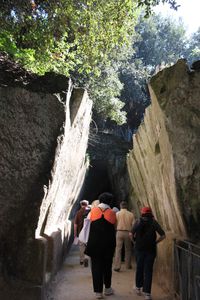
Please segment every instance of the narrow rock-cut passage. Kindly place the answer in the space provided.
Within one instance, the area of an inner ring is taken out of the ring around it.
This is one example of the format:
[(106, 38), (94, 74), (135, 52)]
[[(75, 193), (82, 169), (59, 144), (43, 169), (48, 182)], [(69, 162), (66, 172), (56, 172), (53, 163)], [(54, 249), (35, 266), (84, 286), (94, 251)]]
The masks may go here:
[[(48, 293), (47, 298), (49, 300), (91, 300), (95, 299), (92, 287), (92, 281), (90, 269), (90, 266), (87, 268), (79, 265), (78, 246), (72, 246), (70, 253), (63, 265), (62, 270), (58, 273), (53, 282)], [(113, 271), (112, 284), (115, 294), (111, 296), (105, 296), (105, 299), (110, 300), (142, 300), (145, 298), (142, 296), (137, 296), (133, 290), (134, 278), (134, 270), (126, 270), (123, 263), (120, 273)], [(154, 282), (152, 292), (153, 300), (171, 300), (168, 296), (164, 294), (158, 286)]]

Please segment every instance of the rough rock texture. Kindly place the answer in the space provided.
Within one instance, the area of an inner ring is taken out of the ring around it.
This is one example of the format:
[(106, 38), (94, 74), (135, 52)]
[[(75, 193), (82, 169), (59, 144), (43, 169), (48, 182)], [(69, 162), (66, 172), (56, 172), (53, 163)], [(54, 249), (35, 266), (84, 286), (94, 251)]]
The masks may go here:
[[(169, 234), (169, 242), (164, 242), (160, 247), (162, 250), (161, 258), (166, 261), (167, 257), (172, 257), (170, 243), (172, 237), (179, 236), (183, 238), (187, 236), (191, 239), (198, 240), (200, 233), (200, 166), (200, 157), (199, 153), (200, 145), (200, 74), (199, 70), (190, 71), (185, 61), (180, 59), (174, 66), (164, 69), (153, 77), (150, 82), (151, 105), (146, 109), (144, 121), (141, 125), (137, 133), (133, 136), (133, 142), (134, 148), (129, 154), (127, 160), (130, 178), (134, 191), (134, 203), (136, 210), (143, 205), (150, 205), (154, 212), (155, 216)], [(167, 267), (167, 264), (162, 264), (162, 268), (161, 272), (166, 272), (170, 281), (171, 272)]]
[[(0, 237), (13, 229), (22, 217), (24, 218), (29, 212), (25, 212), (27, 201), (32, 203), (34, 209), (34, 200), (37, 207), (38, 191), (40, 195), (44, 192), (39, 192), (38, 182), (40, 187), (48, 183), (45, 174), (49, 174), (52, 164), (48, 161), (54, 158), (54, 154), (56, 145), (56, 140), (65, 119), (63, 104), (58, 100), (56, 96), (50, 95), (40, 95), (33, 93), (21, 88), (9, 88), (0, 88), (0, 96), (1, 100), (0, 105), (1, 146), (1, 162), (0, 169), (1, 173), (0, 218), (1, 224), (0, 233)], [(20, 206), (21, 208), (16, 214), (16, 211)]]
[(58, 229), (67, 231), (65, 234), (69, 235), (71, 227), (70, 228), (71, 223), (69, 221), (69, 227), (66, 222), (70, 217), (71, 210), (75, 200), (81, 189), (85, 175), (86, 169), (88, 165), (85, 159), (91, 116), (91, 102), (88, 98), (87, 93), (81, 89), (74, 89), (71, 98), (69, 94), (66, 100), (71, 102), (66, 104), (66, 115), (65, 130), (64, 134), (60, 140), (58, 146), (52, 174), (53, 178), (49, 186), (47, 194), (44, 199), (41, 208), (41, 212), (38, 229), (38, 234), (42, 227), (45, 234), (49, 234)]
[[(29, 74), (23, 69), (0, 53), (0, 126), (1, 130), (0, 149), (1, 154), (0, 165), (0, 221), (1, 225), (0, 232), (0, 298), (5, 300), (9, 299), (16, 300), (34, 300), (43, 298), (44, 285), (57, 269), (68, 241), (70, 228), (69, 212), (77, 198), (87, 165), (85, 161), (85, 153), (87, 142), (91, 110), (91, 102), (88, 98), (86, 92), (80, 89), (73, 89), (68, 79), (52, 73), (39, 77), (33, 74)], [(38, 235), (36, 240), (35, 235), (36, 227)], [(65, 222), (66, 232), (62, 229)], [(49, 229), (47, 235), (45, 228)]]

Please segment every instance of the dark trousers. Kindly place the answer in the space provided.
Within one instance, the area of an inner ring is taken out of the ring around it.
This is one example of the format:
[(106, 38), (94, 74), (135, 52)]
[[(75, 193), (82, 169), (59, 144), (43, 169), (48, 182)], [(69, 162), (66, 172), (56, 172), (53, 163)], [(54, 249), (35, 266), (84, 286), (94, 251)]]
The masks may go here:
[(110, 288), (111, 286), (112, 268), (112, 264), (113, 258), (103, 258), (91, 257), (91, 265), (93, 282), (93, 286), (94, 292), (98, 293), (102, 293), (103, 291), (103, 285), (105, 285), (105, 288)]
[(152, 278), (153, 270), (153, 266), (156, 255), (156, 253), (155, 252), (141, 251), (136, 250), (135, 252), (136, 258), (136, 287), (140, 288), (143, 287), (143, 292), (146, 293), (151, 293)]

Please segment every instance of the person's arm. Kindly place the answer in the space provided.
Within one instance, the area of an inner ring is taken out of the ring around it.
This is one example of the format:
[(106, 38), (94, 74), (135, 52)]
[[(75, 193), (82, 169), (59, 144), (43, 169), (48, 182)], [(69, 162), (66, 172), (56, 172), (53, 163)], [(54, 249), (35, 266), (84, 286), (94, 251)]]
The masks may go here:
[(157, 244), (166, 238), (166, 235), (165, 234), (160, 236), (156, 239), (156, 244)]
[(131, 217), (132, 229), (135, 223), (135, 218), (133, 212)]
[(133, 231), (129, 232), (129, 236), (132, 241), (133, 241), (138, 227), (139, 225), (139, 219), (138, 221), (137, 219), (133, 225), (132, 230)]
[(165, 232), (164, 231), (158, 223), (156, 221), (156, 230), (159, 235), (159, 236), (156, 240), (156, 244), (160, 243), (162, 241), (166, 238)]

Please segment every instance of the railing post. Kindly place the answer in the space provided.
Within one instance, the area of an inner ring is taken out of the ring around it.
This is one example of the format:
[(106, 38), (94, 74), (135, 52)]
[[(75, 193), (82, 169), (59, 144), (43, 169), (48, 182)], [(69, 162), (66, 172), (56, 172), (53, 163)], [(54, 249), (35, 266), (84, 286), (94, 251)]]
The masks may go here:
[(192, 269), (191, 262), (191, 252), (192, 254), (191, 249), (191, 245), (192, 244), (188, 243), (188, 300), (192, 300), (191, 297), (191, 267)]
[[(178, 295), (181, 300), (182, 300), (182, 280), (180, 272), (180, 259), (178, 254), (179, 250), (177, 243), (177, 241), (178, 240), (174, 239), (174, 272), (173, 276), (174, 284), (174, 289), (176, 293), (176, 295)], [(175, 284), (176, 281), (176, 285), (179, 284), (178, 285), (178, 289), (179, 289), (177, 292), (177, 286), (176, 287)], [(177, 283), (177, 274), (178, 276), (178, 283)]]
[(200, 276), (196, 276), (195, 279), (195, 300), (196, 300), (200, 299), (200, 291), (199, 293), (200, 289)]

